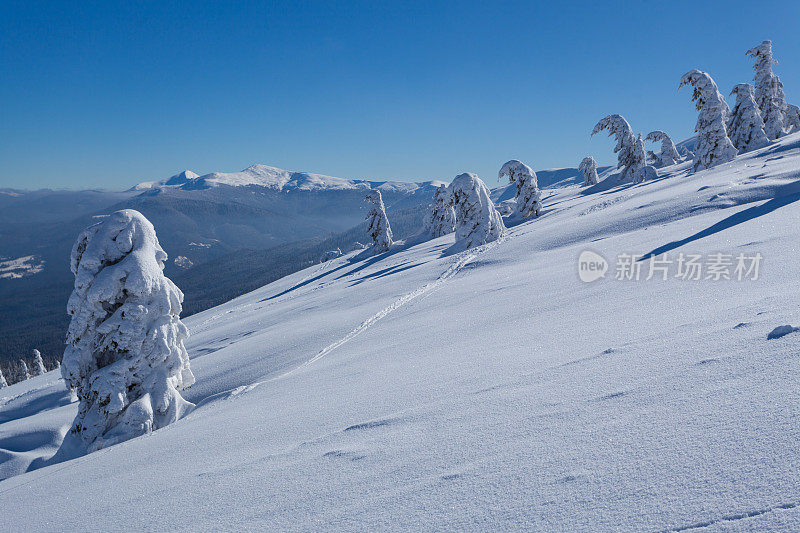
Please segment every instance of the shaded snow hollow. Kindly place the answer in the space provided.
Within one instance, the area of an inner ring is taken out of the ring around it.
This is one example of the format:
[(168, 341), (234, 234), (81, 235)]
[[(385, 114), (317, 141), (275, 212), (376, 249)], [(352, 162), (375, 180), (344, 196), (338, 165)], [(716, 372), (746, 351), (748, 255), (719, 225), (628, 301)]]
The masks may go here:
[[(800, 239), (800, 135), (792, 135), (771, 146), (715, 168), (688, 176), (686, 163), (659, 170), (663, 177), (640, 185), (569, 186), (543, 191), (541, 218), (508, 229), (501, 239), (456, 255), (442, 254), (454, 241), (451, 235), (359, 260), (352, 253), (296, 273), (185, 321), (192, 335), (186, 342), (197, 381), (183, 396), (198, 406), (188, 417), (153, 433), (76, 460), (22, 474), (33, 458), (53, 454), (76, 410), (52, 372), (0, 391), (0, 474), (11, 477), (0, 483), (5, 521), (20, 530), (131, 529), (477, 530), (518, 528), (564, 531), (794, 530), (800, 522), (800, 387), (800, 335), (765, 338), (776, 326), (797, 322), (796, 244)], [(615, 258), (622, 253), (763, 254), (758, 280), (686, 281), (674, 278), (631, 281), (613, 280)], [(577, 276), (577, 257), (588, 248), (612, 263), (605, 279), (583, 284)]]

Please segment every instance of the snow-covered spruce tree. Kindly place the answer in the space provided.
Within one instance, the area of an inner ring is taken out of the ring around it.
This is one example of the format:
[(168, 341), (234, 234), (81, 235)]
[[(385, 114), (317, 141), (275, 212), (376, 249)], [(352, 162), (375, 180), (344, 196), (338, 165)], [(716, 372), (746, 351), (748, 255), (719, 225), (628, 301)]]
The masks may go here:
[(650, 165), (646, 165), (636, 170), (635, 174), (633, 179), (634, 183), (641, 183), (645, 181), (653, 180), (657, 178), (658, 174), (654, 166)]
[(365, 200), (371, 204), (371, 208), (366, 218), (368, 222), (368, 234), (372, 242), (373, 251), (376, 253), (387, 252), (392, 244), (392, 231), (386, 214), (382, 196), (379, 190), (370, 190), (365, 197)]
[(656, 157), (656, 162), (655, 166), (659, 168), (674, 165), (682, 160), (673, 141), (669, 135), (659, 129), (646, 134), (645, 140), (651, 142), (661, 142), (661, 151)]
[(31, 375), (30, 376), (29, 368), (26, 362), (22, 358), (19, 361), (19, 374), (20, 378), (19, 381), (26, 380), (30, 379)]
[(33, 355), (34, 361), (32, 369), (32, 375), (37, 376), (45, 374), (47, 371), (44, 364), (40, 351), (37, 349), (33, 349)]
[(772, 70), (772, 65), (778, 63), (773, 58), (771, 41), (767, 40), (745, 53), (755, 60), (754, 69), (755, 100), (761, 112), (761, 116), (765, 125), (765, 132), (770, 140), (775, 140), (782, 136), (786, 133), (786, 115), (787, 107), (782, 83)]
[(490, 193), (483, 181), (474, 174), (464, 173), (457, 176), (450, 185), (456, 219), (456, 245), (464, 249), (480, 245), (497, 240), (501, 236), (505, 229), (502, 218), (496, 209), (490, 197)]
[(626, 119), (618, 114), (612, 114), (604, 118), (597, 123), (591, 134), (592, 136), (607, 128), (609, 132), (609, 136), (614, 136), (617, 142), (613, 152), (618, 153), (618, 163), (617, 168), (622, 169), (619, 179), (623, 181), (628, 179), (632, 179), (636, 171), (646, 164), (646, 153), (644, 149), (643, 143), (639, 143)]
[(591, 156), (586, 156), (580, 163), (578, 169), (584, 178), (584, 186), (590, 186), (598, 183), (599, 180), (597, 172), (597, 161)]
[(710, 168), (716, 165), (730, 161), (735, 158), (737, 151), (727, 134), (726, 123), (730, 115), (730, 110), (712, 78), (707, 73), (694, 69), (684, 74), (680, 81), (679, 89), (685, 85), (689, 85), (693, 87), (692, 101), (696, 103), (696, 108), (699, 112), (695, 130), (698, 134), (694, 152), (693, 171)]
[(446, 185), (440, 185), (434, 192), (433, 201), (424, 220), (424, 233), (431, 238), (436, 238), (453, 232), (455, 228), (455, 214), (452, 203), (452, 198)]
[(2, 371), (2, 369), (0, 369), (0, 389), (2, 389), (8, 386), (7, 380), (6, 379)]
[(794, 133), (800, 131), (800, 109), (798, 106), (791, 104), (787, 104), (787, 120), (786, 125), (789, 133)]
[(502, 179), (503, 175), (509, 177), (509, 182), (515, 184), (516, 188), (516, 193), (515, 197), (516, 205), (516, 212), (524, 218), (529, 218), (532, 216), (538, 216), (541, 208), (541, 195), (538, 186), (538, 182), (536, 174), (529, 166), (518, 160), (510, 160), (503, 165), (498, 174), (498, 179)]
[(74, 290), (68, 301), (68, 313), (71, 317), (61, 371), (68, 387), (75, 391), (80, 403), (69, 435), (78, 446), (90, 452), (148, 433), (176, 421), (194, 407), (177, 392), (195, 382), (183, 342), (189, 333), (179, 318), (184, 294), (162, 272), (167, 255), (160, 246), (153, 226), (142, 214), (134, 210), (121, 210), (83, 231), (72, 248), (71, 269), (75, 276)]
[(735, 85), (731, 93), (736, 95), (736, 102), (727, 124), (728, 136), (740, 154), (766, 146), (770, 142), (764, 130), (764, 124), (758, 107), (755, 101), (753, 87), (745, 82)]

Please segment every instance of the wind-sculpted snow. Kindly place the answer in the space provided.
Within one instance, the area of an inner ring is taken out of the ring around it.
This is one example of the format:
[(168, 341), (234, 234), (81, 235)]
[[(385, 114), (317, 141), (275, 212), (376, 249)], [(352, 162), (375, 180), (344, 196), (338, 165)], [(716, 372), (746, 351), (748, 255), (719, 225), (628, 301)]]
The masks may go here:
[(490, 192), (483, 182), (476, 175), (469, 173), (463, 173), (456, 177), (449, 187), (452, 198), (456, 219), (455, 240), (456, 248), (465, 249), (485, 244), (498, 239), (504, 232), (505, 228), (502, 218), (496, 209), (490, 197)]
[[(452, 255), (453, 234), (410, 245), (399, 242), (381, 256), (350, 253), (291, 275), (185, 320), (193, 335), (186, 341), (197, 382), (182, 394), (199, 407), (184, 418), (144, 438), (136, 438), (79, 459), (37, 469), (36, 458), (51, 457), (78, 409), (52, 371), (0, 390), (0, 477), (20, 474), (0, 482), (5, 520), (17, 530), (487, 530), (586, 531), (795, 530), (800, 518), (800, 495), (796, 449), (799, 436), (797, 298), (793, 271), (800, 213), (800, 138), (797, 134), (708, 170), (691, 173), (691, 161), (660, 169), (659, 180), (547, 189), (541, 217), (509, 228), (502, 239)], [(675, 262), (679, 254), (763, 254), (759, 280), (647, 279), (652, 260), (640, 260), (641, 280), (615, 280), (618, 255), (660, 250)], [(586, 284), (578, 277), (578, 256), (588, 249), (609, 261), (606, 277)], [(31, 512), (30, 501), (47, 501)]]
[(625, 118), (618, 114), (613, 114), (605, 117), (598, 122), (592, 131), (591, 136), (608, 129), (609, 136), (613, 136), (617, 142), (613, 151), (618, 154), (618, 163), (617, 168), (622, 170), (618, 180), (623, 181), (632, 179), (638, 169), (645, 165), (646, 159), (646, 154), (641, 136), (634, 136), (632, 128)]
[(518, 160), (510, 160), (503, 165), (498, 174), (498, 179), (502, 179), (506, 175), (508, 178), (509, 182), (515, 185), (516, 189), (515, 201), (517, 214), (524, 219), (539, 215), (541, 208), (541, 197), (536, 174), (529, 166)]
[(645, 141), (657, 142), (661, 141), (661, 149), (657, 157), (657, 163), (656, 167), (663, 167), (670, 166), (679, 162), (682, 160), (673, 141), (669, 135), (658, 129), (647, 134)]

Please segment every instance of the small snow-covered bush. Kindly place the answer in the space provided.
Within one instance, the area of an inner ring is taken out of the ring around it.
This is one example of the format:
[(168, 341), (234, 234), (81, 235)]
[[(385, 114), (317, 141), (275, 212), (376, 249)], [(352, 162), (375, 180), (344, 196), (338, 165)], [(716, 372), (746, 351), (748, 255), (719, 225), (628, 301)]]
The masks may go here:
[(787, 108), (783, 86), (778, 76), (773, 73), (772, 65), (778, 63), (773, 58), (771, 41), (767, 40), (745, 53), (754, 59), (754, 79), (755, 89), (754, 94), (755, 100), (760, 110), (765, 132), (770, 140), (775, 140), (782, 136), (786, 133), (786, 114)]
[(639, 183), (650, 180), (656, 179), (659, 176), (654, 166), (650, 165), (647, 165), (637, 170), (634, 176), (634, 183)]
[(69, 432), (90, 452), (152, 431), (178, 420), (194, 406), (181, 397), (179, 390), (190, 386), (194, 381), (184, 343), (188, 331), (179, 318), (184, 294), (162, 273), (167, 255), (159, 245), (153, 226), (140, 212), (122, 209), (83, 231), (72, 248), (71, 269), (75, 276), (74, 290), (68, 301), (68, 313), (71, 317), (61, 372), (69, 388), (74, 390), (79, 400), (78, 413)]
[(372, 205), (366, 219), (368, 222), (368, 234), (371, 239), (374, 252), (377, 253), (388, 251), (392, 243), (392, 231), (386, 213), (380, 190), (370, 190), (364, 199)]
[(440, 185), (434, 192), (433, 201), (425, 217), (423, 233), (430, 238), (436, 238), (453, 232), (455, 228), (455, 215), (452, 203), (452, 198), (446, 185)]
[(32, 371), (33, 369), (32, 375), (35, 376), (43, 375), (47, 372), (40, 352), (38, 349), (33, 349), (33, 355), (34, 361)]
[(684, 74), (680, 81), (679, 88), (688, 85), (693, 87), (692, 101), (696, 103), (696, 109), (700, 112), (695, 130), (698, 134), (696, 143), (693, 170), (696, 171), (713, 167), (713, 166), (733, 160), (738, 152), (728, 137), (726, 123), (730, 114), (730, 110), (712, 78), (707, 73), (694, 69)]
[(791, 104), (787, 104), (787, 126), (789, 129), (789, 133), (794, 133), (800, 130), (800, 109), (798, 106)]
[(578, 169), (584, 178), (584, 186), (588, 186), (597, 184), (599, 180), (597, 172), (597, 161), (591, 156), (586, 156), (580, 163)]
[(523, 218), (528, 218), (532, 216), (538, 216), (541, 208), (540, 189), (539, 191), (537, 177), (535, 173), (529, 166), (518, 160), (510, 160), (503, 165), (498, 174), (499, 179), (506, 175), (509, 179), (509, 182), (516, 185), (516, 212), (520, 214)]
[(456, 177), (450, 185), (450, 191), (452, 196), (456, 218), (456, 245), (462, 248), (469, 248), (497, 240), (501, 236), (505, 229), (502, 218), (491, 200), (489, 191), (484, 182), (474, 174), (464, 173)]
[(736, 102), (727, 125), (728, 136), (740, 154), (764, 147), (770, 142), (764, 130), (764, 124), (758, 107), (755, 101), (753, 87), (746, 83), (735, 85), (731, 93), (736, 95)]
[(0, 389), (2, 389), (8, 386), (7, 380), (3, 374), (2, 369), (0, 369)]
[(673, 165), (681, 161), (681, 158), (674, 143), (669, 135), (659, 129), (646, 134), (645, 140), (651, 142), (661, 142), (661, 151), (656, 157), (656, 167), (664, 167)]
[(618, 114), (613, 114), (605, 117), (596, 124), (591, 134), (592, 136), (607, 128), (609, 132), (609, 136), (614, 136), (617, 142), (613, 152), (618, 153), (618, 163), (617, 168), (622, 169), (620, 176), (621, 181), (633, 178), (636, 171), (645, 165), (646, 161), (646, 153), (643, 142), (640, 138), (635, 137), (629, 124), (625, 118)]

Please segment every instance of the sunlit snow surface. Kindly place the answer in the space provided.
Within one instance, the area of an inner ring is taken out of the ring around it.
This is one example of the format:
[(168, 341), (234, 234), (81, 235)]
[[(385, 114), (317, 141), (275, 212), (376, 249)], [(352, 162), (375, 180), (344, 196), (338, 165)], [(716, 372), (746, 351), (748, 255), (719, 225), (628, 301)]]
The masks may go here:
[[(800, 228), (800, 134), (772, 146), (709, 171), (686, 175), (687, 163), (659, 170), (665, 178), (635, 186), (544, 189), (542, 217), (509, 229), (505, 238), (458, 255), (444, 256), (453, 235), (365, 259), (347, 255), (297, 273), (185, 321), (192, 334), (187, 344), (197, 383), (183, 395), (199, 407), (186, 418), (157, 432), (84, 457), (21, 474), (36, 457), (52, 455), (76, 411), (52, 373), (0, 390), (0, 477), (13, 476), (0, 483), (5, 523), (19, 530), (223, 530), (238, 529), (373, 530), (377, 529), (444, 530), (528, 529), (561, 531), (798, 530), (800, 516), (800, 332), (766, 339), (777, 326), (800, 326), (797, 258)], [(763, 255), (758, 280), (614, 280), (617, 255), (652, 253)], [(611, 263), (605, 279), (583, 284), (577, 274), (577, 256), (589, 248)]]

